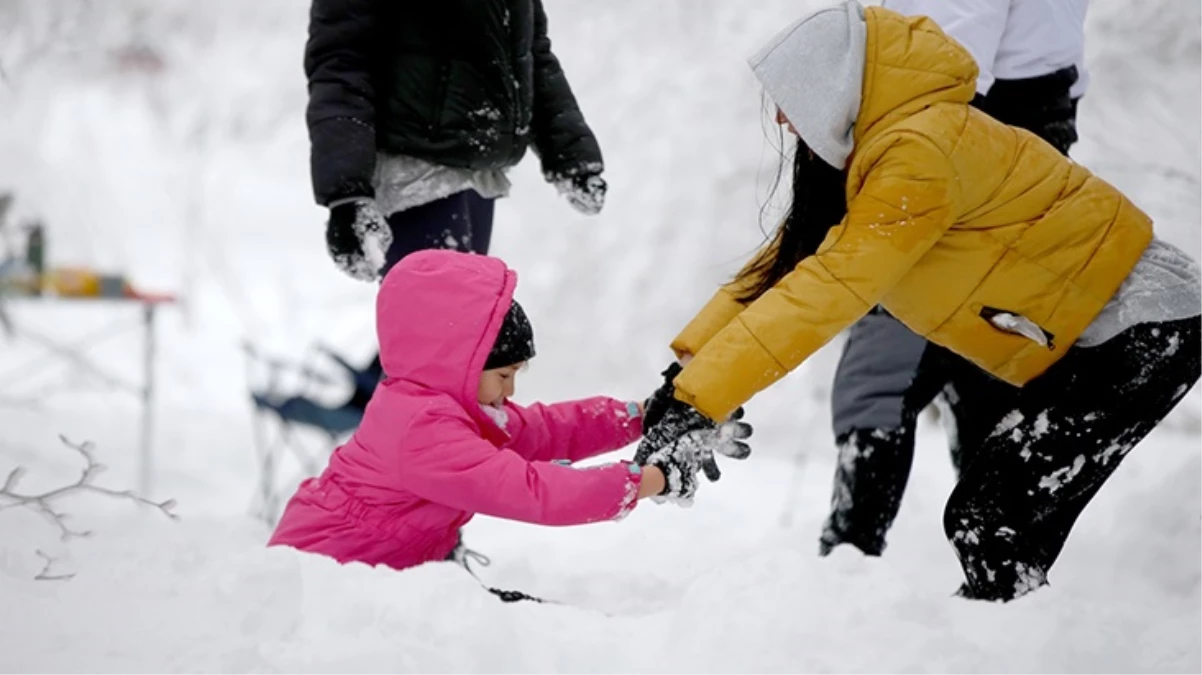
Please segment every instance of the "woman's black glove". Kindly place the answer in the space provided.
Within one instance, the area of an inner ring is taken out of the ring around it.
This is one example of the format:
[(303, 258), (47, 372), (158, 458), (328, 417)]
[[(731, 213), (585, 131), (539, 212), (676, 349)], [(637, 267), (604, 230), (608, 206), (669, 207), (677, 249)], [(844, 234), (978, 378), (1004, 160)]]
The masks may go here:
[(565, 197), (576, 210), (586, 215), (596, 215), (601, 211), (604, 205), (607, 188), (607, 183), (601, 176), (599, 172), (582, 171), (573, 175), (550, 179), (559, 194)]
[(661, 374), (665, 381), (644, 403), (643, 428), (646, 430), (657, 425), (662, 418), (670, 402), (674, 400), (675, 389), (673, 381), (683, 368), (679, 362), (674, 361)]
[(385, 256), (393, 239), (392, 231), (372, 199), (363, 197), (338, 201), (330, 204), (330, 216), (327, 223), (326, 238), (329, 255), (343, 272), (356, 279), (364, 281), (377, 281), (385, 261)]

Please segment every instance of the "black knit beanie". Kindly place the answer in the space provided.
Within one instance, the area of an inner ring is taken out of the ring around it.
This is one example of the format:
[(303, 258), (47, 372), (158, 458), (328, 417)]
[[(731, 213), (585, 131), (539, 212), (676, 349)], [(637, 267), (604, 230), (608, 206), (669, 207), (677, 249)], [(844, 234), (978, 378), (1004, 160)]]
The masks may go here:
[(511, 305), (504, 319), (493, 347), (484, 365), (485, 370), (501, 368), (529, 360), (535, 356), (534, 338), (532, 327), (525, 313), (515, 299)]

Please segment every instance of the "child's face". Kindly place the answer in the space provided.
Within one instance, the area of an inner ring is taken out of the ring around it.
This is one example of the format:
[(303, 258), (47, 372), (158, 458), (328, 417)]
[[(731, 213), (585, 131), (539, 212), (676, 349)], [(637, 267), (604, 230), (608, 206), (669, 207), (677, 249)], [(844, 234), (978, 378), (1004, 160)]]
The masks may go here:
[(515, 377), (519, 370), (525, 366), (525, 361), (510, 366), (482, 371), (478, 390), (478, 402), (483, 405), (499, 406), (514, 395), (515, 389)]

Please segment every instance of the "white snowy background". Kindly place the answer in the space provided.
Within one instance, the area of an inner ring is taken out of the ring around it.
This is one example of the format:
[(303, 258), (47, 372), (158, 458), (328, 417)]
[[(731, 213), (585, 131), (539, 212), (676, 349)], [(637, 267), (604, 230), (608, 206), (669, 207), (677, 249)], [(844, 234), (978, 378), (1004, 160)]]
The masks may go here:
[[(323, 251), (324, 211), (311, 204), (301, 62), (308, 8), (304, 0), (0, 0), (0, 189), (16, 193), (15, 220), (40, 216), (48, 225), (51, 264), (85, 264), (125, 273), (143, 288), (181, 293), (187, 302), (159, 316), (153, 499), (177, 498), (178, 523), (126, 502), (85, 494), (58, 503), (92, 538), (61, 543), (52, 524), (25, 508), (0, 509), (0, 671), (335, 671), (1190, 672), (1202, 671), (1200, 398), (1197, 390), (1130, 456), (1081, 518), (1044, 590), (1006, 607), (954, 600), (960, 569), (941, 531), (942, 508), (953, 480), (941, 429), (924, 417), (912, 480), (884, 559), (868, 559), (844, 549), (822, 560), (814, 554), (834, 466), (827, 399), (837, 342), (747, 407), (757, 429), (752, 460), (726, 464), (722, 482), (704, 487), (691, 511), (644, 504), (622, 523), (551, 530), (479, 517), (465, 529), (468, 542), (494, 559), (480, 574), (489, 583), (562, 600), (566, 605), (501, 605), (456, 567), (438, 563), (399, 573), (263, 547), (268, 530), (249, 516), (257, 475), (242, 339), (270, 353), (310, 363), (312, 344), (322, 341), (363, 362), (373, 353), (373, 287), (341, 276)], [(814, 3), (801, 0), (546, 0), (553, 43), (606, 157), (609, 200), (600, 217), (581, 217), (543, 183), (532, 156), (513, 172), (514, 194), (498, 205), (493, 249), (520, 273), (518, 295), (535, 323), (540, 355), (520, 381), (519, 400), (546, 400), (599, 393), (641, 398), (655, 386), (672, 335), (761, 239), (760, 211), (777, 165), (777, 133), (744, 60), (760, 43)], [(1156, 219), (1158, 234), (1198, 256), (1200, 241), (1200, 20), (1197, 0), (1095, 0), (1090, 9), (1087, 61), (1095, 79), (1080, 111), (1081, 140), (1073, 157), (1120, 187)], [(112, 468), (96, 482), (121, 489), (137, 484), (139, 411), (136, 398), (109, 390), (81, 363), (33, 367), (44, 349), (0, 334), (0, 476), (19, 464), (30, 469), (20, 486), (30, 492), (72, 482), (82, 465), (57, 437), (95, 441), (98, 458)], [(76, 345), (115, 319), (138, 323), (136, 307), (23, 302), (7, 307), (18, 327)], [(138, 378), (142, 345), (137, 330), (88, 352), (107, 370)], [(53, 573), (76, 575), (68, 581), (33, 581), (44, 565), (35, 549), (56, 557)], [(350, 391), (339, 385), (313, 390), (332, 404)], [(301, 477), (292, 462), (284, 480)]]

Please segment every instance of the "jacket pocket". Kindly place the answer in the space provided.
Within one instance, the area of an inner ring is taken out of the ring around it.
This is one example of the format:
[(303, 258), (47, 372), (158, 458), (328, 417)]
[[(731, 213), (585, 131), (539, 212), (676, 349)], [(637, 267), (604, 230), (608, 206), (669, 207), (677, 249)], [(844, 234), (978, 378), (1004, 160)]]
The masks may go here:
[(1050, 350), (1055, 350), (1054, 335), (1023, 315), (994, 307), (984, 306), (979, 310), (979, 316), (987, 321), (995, 328), (1003, 332), (1025, 337)]

